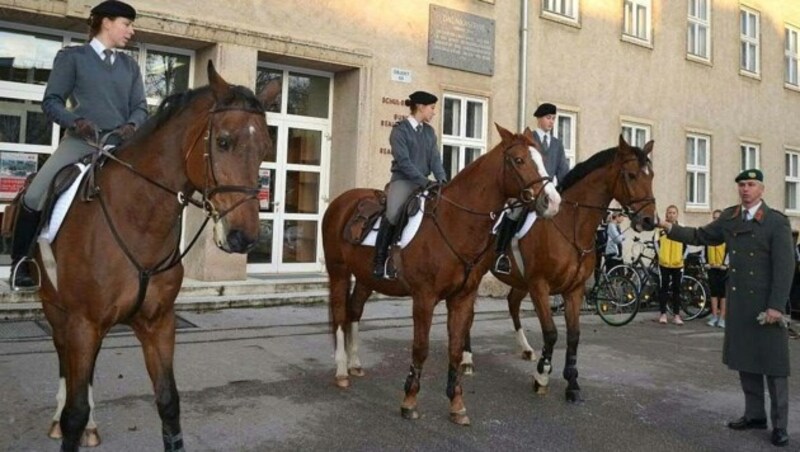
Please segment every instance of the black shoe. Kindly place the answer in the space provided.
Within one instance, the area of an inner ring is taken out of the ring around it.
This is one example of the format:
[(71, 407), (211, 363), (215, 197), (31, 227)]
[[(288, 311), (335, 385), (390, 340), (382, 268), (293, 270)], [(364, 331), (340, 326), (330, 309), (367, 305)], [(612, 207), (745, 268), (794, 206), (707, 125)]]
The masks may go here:
[(385, 272), (384, 270), (385, 264), (384, 262), (379, 263), (375, 262), (372, 273), (373, 277), (377, 279), (383, 279)]
[(730, 429), (737, 430), (760, 429), (762, 430), (767, 428), (767, 419), (749, 419), (745, 417), (742, 417), (734, 421), (730, 421), (727, 425)]
[(501, 254), (496, 260), (494, 268), (495, 272), (501, 274), (506, 275), (510, 274), (511, 270), (511, 263), (509, 257), (505, 254)]
[(771, 438), (771, 442), (774, 446), (783, 447), (787, 445), (789, 441), (789, 437), (787, 431), (781, 428), (776, 428), (772, 430)]
[[(23, 262), (20, 264), (13, 263), (11, 267), (12, 274), (9, 278), (9, 285), (12, 287), (22, 289), (28, 289), (36, 287), (37, 284), (31, 276), (27, 262)], [(16, 273), (13, 272), (16, 267)]]

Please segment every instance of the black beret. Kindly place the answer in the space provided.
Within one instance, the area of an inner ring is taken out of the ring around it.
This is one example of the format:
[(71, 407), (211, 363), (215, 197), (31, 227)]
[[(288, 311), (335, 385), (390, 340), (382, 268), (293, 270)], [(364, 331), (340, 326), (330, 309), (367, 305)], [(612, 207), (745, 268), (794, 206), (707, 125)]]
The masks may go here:
[(416, 91), (410, 95), (406, 103), (409, 106), (413, 104), (422, 105), (427, 105), (434, 104), (439, 100), (436, 96), (427, 92), (421, 91)]
[(534, 113), (535, 118), (541, 117), (552, 114), (556, 114), (557, 111), (556, 106), (550, 103), (544, 103), (540, 104)]
[(757, 169), (749, 169), (744, 171), (743, 171), (735, 178), (735, 182), (739, 182), (745, 180), (756, 180), (763, 183), (764, 178), (761, 170)]
[(136, 17), (136, 12), (134, 8), (126, 3), (116, 0), (106, 0), (91, 9), (91, 14), (95, 16), (108, 17), (124, 17), (134, 21)]

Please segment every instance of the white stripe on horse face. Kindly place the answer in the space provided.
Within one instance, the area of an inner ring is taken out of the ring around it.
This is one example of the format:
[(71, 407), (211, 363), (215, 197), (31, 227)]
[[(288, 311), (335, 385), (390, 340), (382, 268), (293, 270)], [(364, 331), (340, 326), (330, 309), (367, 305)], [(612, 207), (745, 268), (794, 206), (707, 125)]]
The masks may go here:
[(250, 127), (249, 125), (249, 132), (251, 136), (255, 133), (255, 127), (251, 125)]
[(542, 157), (540, 153), (536, 148), (532, 146), (528, 148), (532, 158), (538, 167), (538, 171), (541, 177), (547, 177), (549, 176), (545, 167)]

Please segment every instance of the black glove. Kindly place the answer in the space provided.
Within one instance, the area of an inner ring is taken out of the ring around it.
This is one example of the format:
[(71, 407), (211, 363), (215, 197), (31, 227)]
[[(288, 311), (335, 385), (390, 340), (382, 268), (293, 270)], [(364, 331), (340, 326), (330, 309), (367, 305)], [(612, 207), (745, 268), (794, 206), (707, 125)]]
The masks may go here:
[(126, 123), (113, 131), (119, 136), (122, 141), (126, 141), (133, 135), (136, 130), (136, 126), (131, 123)]
[(73, 130), (77, 135), (77, 136), (86, 140), (96, 140), (98, 132), (97, 128), (92, 122), (84, 118), (80, 118), (75, 121), (73, 128)]

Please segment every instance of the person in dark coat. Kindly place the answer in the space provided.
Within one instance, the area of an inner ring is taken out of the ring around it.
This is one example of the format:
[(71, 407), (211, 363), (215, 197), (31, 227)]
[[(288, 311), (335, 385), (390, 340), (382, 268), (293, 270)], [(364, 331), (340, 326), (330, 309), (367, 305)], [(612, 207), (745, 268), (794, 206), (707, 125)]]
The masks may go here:
[[(729, 275), (726, 285), (728, 307), (723, 348), (723, 361), (730, 369), (738, 371), (745, 398), (745, 411), (743, 417), (728, 423), (728, 427), (735, 430), (767, 429), (764, 395), (764, 376), (770, 393), (772, 430), (771, 443), (777, 446), (788, 445), (788, 377), (790, 372), (787, 328), (781, 324), (793, 277), (794, 261), (790, 222), (782, 213), (767, 206), (762, 197), (764, 189), (763, 173), (756, 169), (744, 171), (736, 177), (741, 204), (726, 208), (718, 219), (703, 227), (695, 228), (661, 223), (671, 239), (695, 245), (712, 245), (725, 244), (729, 255)], [(764, 313), (764, 325), (757, 320), (760, 313)]]

